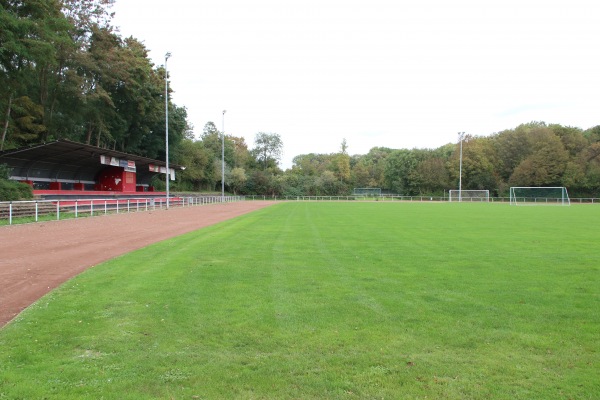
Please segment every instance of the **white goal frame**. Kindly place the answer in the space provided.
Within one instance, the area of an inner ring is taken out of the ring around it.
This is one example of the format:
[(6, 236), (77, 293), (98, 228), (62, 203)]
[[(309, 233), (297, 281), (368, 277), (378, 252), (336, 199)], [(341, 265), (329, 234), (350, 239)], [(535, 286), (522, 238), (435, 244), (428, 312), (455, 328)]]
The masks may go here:
[[(510, 205), (557, 205), (570, 206), (570, 201), (566, 187), (510, 187)], [(522, 192), (528, 190), (534, 191), (551, 190), (560, 190), (560, 197), (536, 196), (525, 196)]]
[(353, 191), (353, 195), (358, 196), (372, 197), (381, 196), (382, 192), (381, 188), (354, 188)]
[(449, 190), (449, 202), (459, 202), (463, 201), (474, 202), (489, 202), (489, 190)]

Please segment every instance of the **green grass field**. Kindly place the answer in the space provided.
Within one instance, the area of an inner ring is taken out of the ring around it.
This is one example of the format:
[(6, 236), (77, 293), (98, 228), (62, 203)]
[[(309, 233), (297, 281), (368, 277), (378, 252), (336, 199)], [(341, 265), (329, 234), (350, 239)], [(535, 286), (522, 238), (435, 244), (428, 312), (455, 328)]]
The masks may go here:
[(512, 207), (505, 204), (316, 203), (284, 203), (131, 253), (91, 269), (45, 297), (0, 331), (0, 399), (458, 399), (598, 399), (600, 395), (600, 210), (597, 206), (547, 207)]

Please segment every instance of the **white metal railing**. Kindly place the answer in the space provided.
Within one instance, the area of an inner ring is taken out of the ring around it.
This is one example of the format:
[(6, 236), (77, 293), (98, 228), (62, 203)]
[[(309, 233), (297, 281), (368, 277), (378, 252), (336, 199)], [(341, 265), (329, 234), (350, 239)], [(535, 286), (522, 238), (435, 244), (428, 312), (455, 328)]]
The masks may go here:
[[(13, 224), (15, 219), (20, 219), (24, 222), (38, 222), (42, 217), (54, 219), (77, 218), (85, 216), (93, 216), (102, 214), (146, 211), (166, 208), (166, 197), (157, 197), (155, 198), (128, 198), (57, 200), (40, 200), (0, 202), (0, 225)], [(371, 197), (351, 195), (343, 196), (267, 196), (261, 195), (239, 196), (181, 196), (169, 198), (169, 207), (186, 207), (251, 200), (302, 201), (361, 201), (384, 202), (447, 202), (449, 197), (439, 196), (419, 196), (385, 195)], [(600, 198), (570, 198), (571, 204), (600, 204)], [(510, 203), (510, 197), (489, 197), (489, 203)], [(463, 198), (461, 202), (481, 202), (480, 198)], [(540, 198), (536, 201), (545, 202), (549, 200)]]
[[(77, 199), (20, 201), (0, 202), (0, 225), (5, 225), (4, 221), (11, 225), (17, 219), (23, 222), (37, 222), (41, 219), (48, 220), (74, 218), (112, 213), (122, 213), (137, 212), (167, 208), (167, 201), (166, 197), (144, 198), (115, 198), (100, 199)], [(241, 201), (246, 200), (244, 196), (181, 196), (169, 198), (169, 207), (188, 207)]]
[[(394, 201), (415, 202), (449, 202), (449, 196), (408, 196), (402, 195), (382, 194), (384, 195), (372, 196), (353, 195), (339, 196), (279, 196), (249, 195), (245, 196), (246, 200), (305, 201), (369, 201), (390, 202)], [(571, 204), (600, 204), (600, 198), (570, 198)], [(510, 197), (490, 197), (489, 202), (494, 203), (510, 203)], [(471, 203), (488, 202), (489, 199), (479, 198), (462, 198), (462, 202), (466, 203), (473, 202)], [(555, 199), (545, 199), (539, 198), (538, 202), (549, 201), (555, 201)]]

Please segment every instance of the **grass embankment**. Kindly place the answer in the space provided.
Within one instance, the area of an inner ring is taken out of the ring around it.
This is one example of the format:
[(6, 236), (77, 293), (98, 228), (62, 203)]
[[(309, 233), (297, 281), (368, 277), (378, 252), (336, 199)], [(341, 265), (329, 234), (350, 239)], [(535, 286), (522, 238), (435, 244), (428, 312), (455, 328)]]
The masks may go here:
[(477, 204), (285, 203), (149, 247), (91, 269), (44, 298), (0, 332), (0, 398), (102, 398), (127, 399), (154, 398), (243, 398), (304, 399), (317, 398), (592, 399), (600, 394), (600, 354), (600, 265), (597, 248), (600, 241), (600, 209), (593, 207), (511, 207), (507, 205)]

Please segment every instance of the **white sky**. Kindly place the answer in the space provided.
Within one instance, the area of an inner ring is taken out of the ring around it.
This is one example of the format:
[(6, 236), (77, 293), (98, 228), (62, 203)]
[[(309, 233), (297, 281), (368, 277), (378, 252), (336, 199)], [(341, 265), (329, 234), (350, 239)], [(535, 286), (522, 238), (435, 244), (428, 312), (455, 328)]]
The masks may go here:
[(213, 121), (220, 130), (225, 109), (225, 133), (244, 137), (252, 149), (256, 132), (278, 132), (284, 143), (283, 169), (291, 167), (294, 155), (310, 153), (330, 153), (339, 151), (342, 140), (347, 139), (349, 154), (366, 154), (372, 147), (409, 148), (435, 148), (457, 140), (459, 130), (474, 135), (487, 135), (531, 121), (542, 121), (587, 129), (600, 123), (600, 0), (182, 0), (116, 0), (114, 22), (123, 36), (133, 36), (144, 42), (155, 65), (163, 65), (166, 51), (173, 53), (168, 64), (174, 103), (188, 108), (188, 116), (198, 138), (206, 122)]

